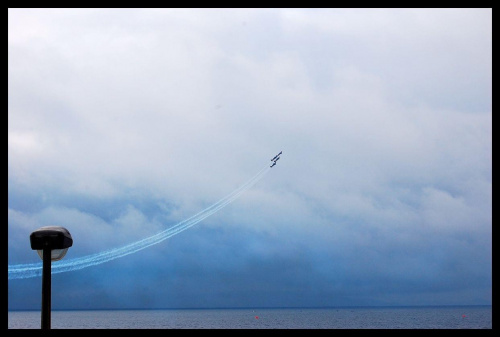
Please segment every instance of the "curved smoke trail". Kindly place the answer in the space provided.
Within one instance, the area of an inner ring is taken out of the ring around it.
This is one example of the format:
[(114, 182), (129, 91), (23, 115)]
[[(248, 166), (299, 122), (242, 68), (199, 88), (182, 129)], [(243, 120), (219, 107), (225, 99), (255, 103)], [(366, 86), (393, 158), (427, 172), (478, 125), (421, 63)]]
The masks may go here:
[[(53, 263), (51, 270), (53, 274), (58, 273), (82, 269), (88, 267), (101, 264), (136, 252), (161, 242), (189, 228), (215, 213), (239, 197), (244, 192), (257, 183), (270, 168), (267, 164), (266, 167), (261, 170), (252, 178), (247, 182), (222, 199), (191, 217), (163, 231), (151, 236), (124, 246), (104, 251), (99, 253)], [(8, 265), (8, 279), (19, 279), (37, 277), (42, 275), (42, 263)]]

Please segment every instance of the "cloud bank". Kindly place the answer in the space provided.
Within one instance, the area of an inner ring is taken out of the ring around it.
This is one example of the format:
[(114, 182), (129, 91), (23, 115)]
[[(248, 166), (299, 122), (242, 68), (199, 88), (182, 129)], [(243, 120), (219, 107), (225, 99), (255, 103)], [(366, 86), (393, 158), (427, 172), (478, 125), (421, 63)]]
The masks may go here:
[[(278, 164), (260, 181), (232, 204), (186, 231), (144, 251), (88, 269), (53, 275), (53, 284), (62, 287), (61, 294), (53, 294), (53, 308), (119, 308), (491, 304), (492, 243), (492, 9), (9, 9), (8, 58), (8, 265), (39, 262), (38, 255), (29, 248), (29, 233), (44, 225), (66, 226), (75, 240), (66, 258), (75, 258), (124, 245), (155, 234), (203, 210), (247, 181), (280, 150), (284, 152)], [(39, 309), (40, 279), (9, 280), (9, 309)]]

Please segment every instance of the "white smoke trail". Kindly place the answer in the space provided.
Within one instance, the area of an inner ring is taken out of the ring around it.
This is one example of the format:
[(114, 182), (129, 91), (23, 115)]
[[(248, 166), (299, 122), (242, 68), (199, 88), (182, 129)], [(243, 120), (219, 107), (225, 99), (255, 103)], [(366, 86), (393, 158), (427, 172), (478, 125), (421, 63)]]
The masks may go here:
[[(82, 269), (88, 267), (104, 263), (136, 252), (161, 242), (189, 228), (215, 213), (235, 200), (243, 193), (259, 181), (270, 169), (267, 164), (266, 167), (261, 170), (247, 182), (222, 199), (191, 217), (161, 232), (146, 238), (121, 247), (116, 248), (99, 253), (53, 263), (51, 270), (53, 274), (58, 273)], [(42, 263), (10, 265), (8, 267), (8, 279), (20, 279), (36, 277), (42, 275)]]

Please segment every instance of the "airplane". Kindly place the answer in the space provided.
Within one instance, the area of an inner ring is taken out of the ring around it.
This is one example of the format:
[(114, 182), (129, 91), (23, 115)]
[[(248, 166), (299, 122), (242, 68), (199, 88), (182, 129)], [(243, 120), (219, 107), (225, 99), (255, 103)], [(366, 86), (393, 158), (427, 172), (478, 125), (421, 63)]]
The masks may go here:
[(282, 154), (282, 151), (280, 151), (280, 153), (275, 156), (275, 157), (270, 160), (273, 161), (277, 158)]
[(271, 168), (276, 165), (276, 162), (275, 162), (270, 166)]

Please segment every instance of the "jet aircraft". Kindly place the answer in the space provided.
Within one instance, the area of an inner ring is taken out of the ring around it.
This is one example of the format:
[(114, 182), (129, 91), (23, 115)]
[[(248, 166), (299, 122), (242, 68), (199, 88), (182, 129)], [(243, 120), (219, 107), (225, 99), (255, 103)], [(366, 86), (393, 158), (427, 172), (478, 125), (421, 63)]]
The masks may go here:
[(280, 153), (275, 156), (275, 157), (271, 159), (271, 161), (275, 161), (277, 158), (280, 159), (278, 158), (282, 153), (282, 151), (280, 151)]
[(282, 153), (282, 151), (280, 151), (280, 153), (276, 155), (273, 159), (270, 160), (273, 161), (273, 164), (270, 166), (271, 168), (275, 166), (278, 159), (279, 161), (280, 157), (279, 157)]

